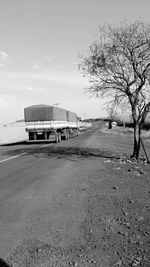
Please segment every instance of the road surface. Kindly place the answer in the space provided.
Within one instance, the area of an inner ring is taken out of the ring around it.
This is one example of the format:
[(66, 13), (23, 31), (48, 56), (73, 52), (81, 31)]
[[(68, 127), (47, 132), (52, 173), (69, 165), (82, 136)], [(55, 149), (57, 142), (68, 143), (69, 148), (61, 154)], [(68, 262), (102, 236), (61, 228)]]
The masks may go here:
[(93, 168), (98, 168), (100, 171), (103, 166), (98, 158), (109, 159), (117, 157), (122, 151), (122, 146), (124, 153), (132, 153), (131, 142), (131, 137), (120, 138), (117, 136), (106, 135), (102, 130), (103, 126), (99, 125), (92, 128), (82, 133), (77, 137), (71, 139), (57, 144), (50, 143), (28, 144), (21, 144), (5, 146), (0, 146), (0, 242), (0, 257), (6, 259), (13, 250), (25, 240), (34, 239), (43, 241), (55, 246), (67, 247), (76, 242), (80, 237), (79, 226), (85, 218), (84, 200), (86, 192), (85, 188), (80, 185), (81, 178), (85, 179), (86, 176), (93, 174)]

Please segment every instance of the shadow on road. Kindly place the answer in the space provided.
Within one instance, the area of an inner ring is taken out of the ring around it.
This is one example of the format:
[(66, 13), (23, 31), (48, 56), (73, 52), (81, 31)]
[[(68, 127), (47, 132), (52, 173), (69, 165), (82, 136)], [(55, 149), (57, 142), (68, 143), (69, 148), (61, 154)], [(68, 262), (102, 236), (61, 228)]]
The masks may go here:
[(69, 147), (59, 146), (51, 145), (53, 146), (46, 147), (42, 147), (34, 148), (26, 147), (5, 152), (4, 153), (5, 155), (12, 156), (18, 155), (24, 153), (25, 153), (26, 156), (29, 155), (37, 156), (42, 158), (45, 157), (47, 158), (50, 157), (65, 158), (70, 158), (70, 161), (74, 156), (82, 158), (95, 157), (109, 158), (114, 159), (119, 159), (119, 155), (114, 153), (111, 151), (102, 150), (94, 148), (75, 147), (71, 146)]
[(54, 143), (54, 141), (48, 141), (50, 140), (46, 141), (43, 141), (39, 140), (35, 142), (33, 141), (28, 142), (26, 141), (22, 141), (14, 142), (10, 143), (2, 144), (0, 146), (5, 147), (10, 147), (8, 146), (12, 147), (13, 146), (26, 145), (29, 146), (27, 145), (36, 144), (34, 143), (39, 144), (47, 144), (45, 143), (49, 144), (47, 143), (51, 144), (49, 143)]
[(52, 148), (47, 151), (48, 155), (49, 156), (53, 155), (62, 156), (73, 156), (88, 157), (95, 157), (112, 158), (119, 158), (111, 152), (93, 148), (90, 148), (68, 147), (65, 148), (59, 147)]

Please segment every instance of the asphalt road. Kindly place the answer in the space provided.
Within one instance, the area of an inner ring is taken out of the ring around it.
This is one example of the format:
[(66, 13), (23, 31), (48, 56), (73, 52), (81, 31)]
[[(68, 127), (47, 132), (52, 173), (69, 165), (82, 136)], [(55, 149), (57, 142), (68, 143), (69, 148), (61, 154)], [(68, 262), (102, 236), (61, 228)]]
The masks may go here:
[(23, 239), (28, 238), (33, 234), (34, 238), (39, 234), (35, 232), (31, 224), (36, 224), (39, 219), (37, 214), (44, 205), (46, 207), (53, 197), (57, 197), (57, 195), (70, 175), (72, 161), (69, 160), (69, 155), (70, 149), (75, 153), (74, 149), (84, 146), (90, 139), (93, 134), (94, 129), (85, 132), (76, 137), (58, 144), (49, 143), (29, 144), (25, 143), (0, 147), (0, 257), (5, 258)]
[[(102, 126), (96, 126), (84, 132), (77, 137), (71, 139), (57, 144), (50, 143), (28, 144), (21, 144), (5, 146), (0, 146), (0, 257), (5, 259), (13, 249), (25, 239), (34, 238), (49, 242), (53, 234), (51, 229), (57, 224), (57, 219), (63, 216), (72, 216), (71, 218), (74, 223), (74, 235), (78, 237), (77, 226), (82, 220), (85, 215), (81, 208), (80, 214), (73, 219), (74, 213), (77, 213), (75, 205), (73, 211), (67, 210), (67, 214), (61, 214), (61, 200), (58, 204), (57, 199), (60, 199), (60, 194), (66, 194), (66, 185), (78, 176), (82, 177), (84, 169), (82, 165), (82, 157), (88, 158), (93, 156), (107, 158), (115, 157), (121, 152), (119, 149), (119, 142), (123, 142), (124, 152), (131, 153), (131, 137), (120, 139), (116, 136), (110, 138), (101, 131)], [(55, 230), (55, 237), (53, 241), (56, 245), (58, 237)]]

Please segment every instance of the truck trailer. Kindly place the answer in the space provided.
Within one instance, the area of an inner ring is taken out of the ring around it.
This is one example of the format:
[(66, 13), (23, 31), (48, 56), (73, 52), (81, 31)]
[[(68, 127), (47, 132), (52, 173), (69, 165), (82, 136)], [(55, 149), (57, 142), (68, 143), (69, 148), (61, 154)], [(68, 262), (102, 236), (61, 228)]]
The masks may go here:
[(78, 135), (79, 126), (79, 122), (78, 118), (76, 114), (72, 112), (55, 106), (47, 105), (33, 105), (28, 107), (24, 108), (24, 118), (26, 126), (25, 130), (28, 132), (28, 141), (39, 141), (37, 140), (46, 141), (50, 140), (49, 141), (54, 138), (55, 142), (57, 143), (61, 141), (61, 139), (65, 139), (66, 140), (70, 138), (71, 136), (75, 136)]

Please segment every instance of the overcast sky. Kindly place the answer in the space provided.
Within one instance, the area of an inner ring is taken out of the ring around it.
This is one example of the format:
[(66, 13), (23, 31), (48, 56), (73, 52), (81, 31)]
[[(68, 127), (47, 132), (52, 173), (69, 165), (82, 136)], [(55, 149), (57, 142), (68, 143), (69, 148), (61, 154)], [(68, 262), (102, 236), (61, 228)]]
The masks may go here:
[(0, 123), (9, 122), (23, 118), (23, 111), (24, 107), (34, 104), (48, 104), (52, 105), (58, 103), (60, 107), (76, 112), (80, 117), (100, 117), (104, 112), (100, 99), (91, 98), (90, 95), (84, 92), (83, 88), (87, 86), (87, 82), (79, 71), (77, 66), (80, 61), (78, 54), (87, 52), (89, 46), (98, 36), (98, 25), (103, 25), (108, 22), (114, 24), (118, 24), (126, 19), (130, 22), (140, 19), (149, 23), (150, 19), (149, 13), (150, 9), (150, 0), (64, 0), (0, 0)]

